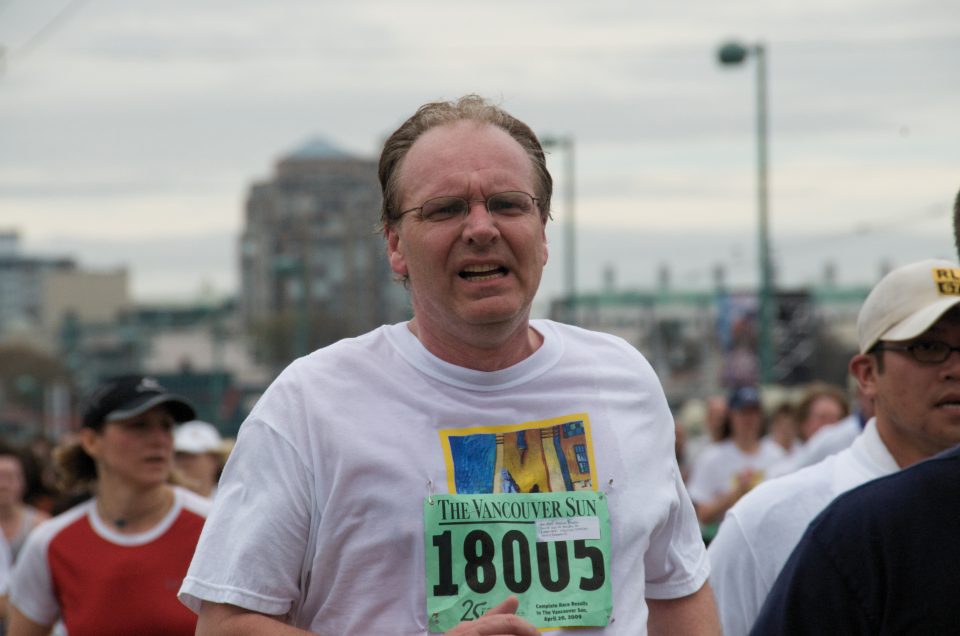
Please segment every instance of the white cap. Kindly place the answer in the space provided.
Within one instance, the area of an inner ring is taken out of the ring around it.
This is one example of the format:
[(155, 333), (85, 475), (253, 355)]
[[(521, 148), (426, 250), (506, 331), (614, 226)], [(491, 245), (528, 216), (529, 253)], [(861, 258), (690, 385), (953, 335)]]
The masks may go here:
[(880, 340), (898, 341), (911, 339), (925, 332), (948, 310), (960, 303), (960, 267), (952, 261), (929, 259), (896, 268), (881, 279), (866, 298), (858, 317), (858, 328), (860, 352), (865, 354)]
[(176, 427), (174, 434), (174, 451), (179, 452), (198, 454), (221, 451), (223, 441), (217, 429), (211, 424), (198, 420), (193, 420)]

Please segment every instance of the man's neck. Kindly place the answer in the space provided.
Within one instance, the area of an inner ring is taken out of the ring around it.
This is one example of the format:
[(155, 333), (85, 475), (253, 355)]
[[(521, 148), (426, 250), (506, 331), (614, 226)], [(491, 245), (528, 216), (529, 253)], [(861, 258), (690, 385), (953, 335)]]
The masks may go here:
[(480, 327), (475, 330), (473, 339), (458, 338), (445, 334), (422, 329), (415, 317), (408, 324), (408, 328), (432, 354), (451, 364), (470, 369), (482, 371), (496, 371), (515, 365), (533, 354), (543, 344), (543, 336), (526, 322), (521, 327), (504, 333), (502, 326)]
[(911, 438), (909, 434), (905, 434), (889, 420), (884, 413), (877, 413), (875, 419), (876, 431), (882, 443), (901, 469), (905, 468), (929, 458), (945, 449), (929, 445), (922, 445), (916, 440)]

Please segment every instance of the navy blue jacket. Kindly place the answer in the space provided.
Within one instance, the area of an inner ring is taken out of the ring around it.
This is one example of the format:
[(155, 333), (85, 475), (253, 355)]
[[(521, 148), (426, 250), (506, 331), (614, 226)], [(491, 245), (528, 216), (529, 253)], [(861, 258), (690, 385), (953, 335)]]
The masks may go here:
[(780, 574), (763, 607), (751, 635), (783, 635), (862, 634), (866, 635), (905, 634), (960, 634), (960, 446), (890, 476), (871, 481), (838, 497), (812, 522)]

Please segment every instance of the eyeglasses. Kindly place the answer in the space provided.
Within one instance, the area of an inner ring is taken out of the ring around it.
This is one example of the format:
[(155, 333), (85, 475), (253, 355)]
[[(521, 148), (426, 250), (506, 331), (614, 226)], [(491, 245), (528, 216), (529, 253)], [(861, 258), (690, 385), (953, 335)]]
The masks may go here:
[(436, 223), (465, 218), (469, 213), (471, 204), (477, 202), (483, 202), (489, 214), (496, 218), (511, 219), (529, 216), (537, 212), (539, 199), (524, 192), (509, 191), (494, 194), (483, 200), (468, 200), (461, 197), (449, 196), (433, 198), (428, 200), (420, 206), (403, 211), (397, 216), (398, 221), (402, 216), (411, 212), (418, 212), (418, 217), (424, 221)]
[(885, 350), (900, 351), (905, 351), (917, 362), (925, 364), (939, 364), (945, 362), (955, 350), (960, 352), (960, 347), (954, 347), (944, 342), (932, 340), (925, 340), (908, 343), (910, 344), (896, 344), (885, 342), (878, 343), (873, 350), (881, 351)]

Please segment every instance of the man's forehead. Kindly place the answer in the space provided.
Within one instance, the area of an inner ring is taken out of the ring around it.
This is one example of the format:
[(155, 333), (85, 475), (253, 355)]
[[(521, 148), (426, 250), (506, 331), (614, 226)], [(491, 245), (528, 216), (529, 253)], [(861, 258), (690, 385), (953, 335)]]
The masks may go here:
[(960, 327), (960, 305), (956, 305), (947, 311), (935, 322), (931, 326), (926, 333), (933, 333), (944, 330), (949, 328)]
[(506, 131), (492, 124), (472, 121), (459, 121), (437, 126), (425, 132), (412, 144), (400, 167), (401, 182), (408, 178), (417, 179), (436, 174), (439, 167), (446, 171), (468, 170), (500, 170), (513, 173), (519, 172), (527, 176), (533, 176), (533, 163), (521, 144)]

